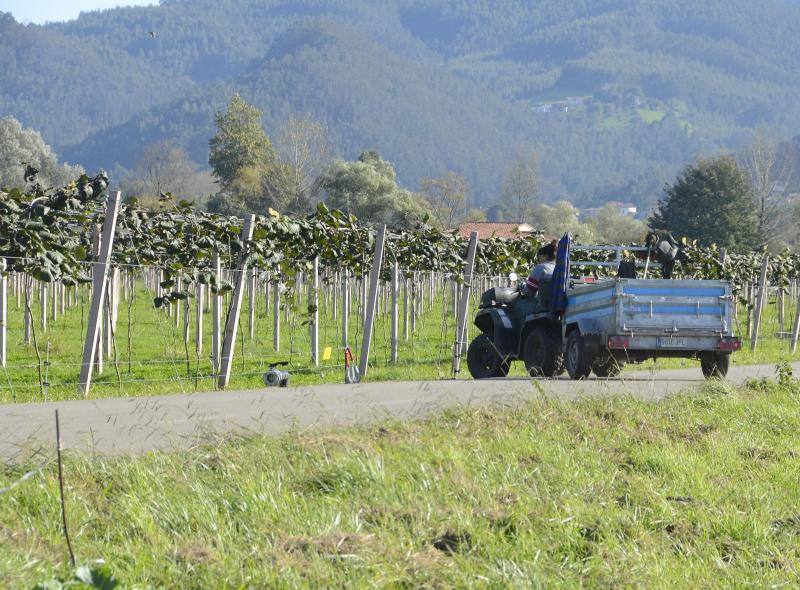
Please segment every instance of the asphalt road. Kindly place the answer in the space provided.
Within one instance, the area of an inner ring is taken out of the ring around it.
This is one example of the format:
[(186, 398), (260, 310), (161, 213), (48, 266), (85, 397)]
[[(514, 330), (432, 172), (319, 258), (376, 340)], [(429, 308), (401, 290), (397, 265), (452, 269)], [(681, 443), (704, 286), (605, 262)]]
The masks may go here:
[[(512, 403), (544, 394), (558, 398), (571, 399), (586, 395), (630, 394), (646, 399), (656, 399), (700, 386), (703, 381), (699, 368), (678, 370), (626, 372), (623, 379), (609, 380), (590, 379), (585, 381), (510, 379), (479, 381), (388, 382), (205, 393), (135, 398), (117, 398), (26, 404), (0, 405), (0, 462), (11, 463), (31, 459), (43, 459), (53, 456), (55, 435), (54, 410), (59, 410), (63, 448), (85, 453), (109, 455), (146, 452), (151, 450), (188, 448), (230, 432), (243, 433), (276, 434), (288, 431), (365, 423), (389, 417), (404, 419), (420, 418), (449, 406), (462, 405), (481, 406)], [(727, 377), (735, 384), (751, 377), (774, 376), (774, 365), (734, 366)], [(800, 374), (800, 363), (794, 363), (794, 370)]]

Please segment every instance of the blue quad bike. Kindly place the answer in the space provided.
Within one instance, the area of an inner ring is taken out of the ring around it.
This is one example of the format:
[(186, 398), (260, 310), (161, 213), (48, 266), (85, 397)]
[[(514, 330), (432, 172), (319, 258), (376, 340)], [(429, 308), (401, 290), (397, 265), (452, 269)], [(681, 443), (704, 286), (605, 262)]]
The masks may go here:
[(467, 353), (467, 362), (470, 373), (476, 379), (506, 377), (513, 361), (523, 361), (529, 374), (535, 377), (557, 377), (565, 372), (565, 366), (562, 345), (561, 323), (548, 309), (550, 287), (544, 282), (537, 295), (529, 295), (524, 287), (492, 288), (483, 293), (474, 323), (481, 332), (469, 345)]

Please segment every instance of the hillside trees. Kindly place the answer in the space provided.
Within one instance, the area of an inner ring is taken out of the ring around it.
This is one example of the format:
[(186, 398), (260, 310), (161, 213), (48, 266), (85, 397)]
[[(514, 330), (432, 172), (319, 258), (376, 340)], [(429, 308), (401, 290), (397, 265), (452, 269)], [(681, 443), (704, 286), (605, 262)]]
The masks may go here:
[(14, 117), (5, 117), (0, 120), (0, 187), (11, 188), (23, 188), (26, 183), (24, 176), (26, 165), (30, 165), (39, 171), (38, 180), (43, 186), (63, 186), (81, 175), (83, 171), (79, 166), (72, 166), (59, 163), (56, 156), (37, 131), (25, 128)]
[(760, 242), (757, 226), (757, 218), (752, 207), (752, 194), (750, 180), (746, 171), (730, 155), (714, 158), (700, 159), (695, 163), (686, 166), (673, 185), (666, 188), (664, 199), (659, 200), (657, 209), (649, 220), (650, 229), (670, 232), (676, 236), (685, 236), (703, 245), (715, 244), (737, 252), (749, 251), (759, 246)]

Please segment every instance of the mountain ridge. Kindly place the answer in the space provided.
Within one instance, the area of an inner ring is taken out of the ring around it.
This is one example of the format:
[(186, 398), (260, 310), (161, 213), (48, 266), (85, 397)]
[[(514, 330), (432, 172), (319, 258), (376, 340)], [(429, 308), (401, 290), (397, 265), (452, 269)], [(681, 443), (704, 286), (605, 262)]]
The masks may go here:
[[(21, 28), (44, 47), (28, 59), (8, 58), (23, 45), (18, 28), (13, 42), (0, 16), (0, 49), (6, 47), (6, 70), (18, 72), (13, 86), (0, 74), (0, 109), (37, 128), (68, 160), (104, 168), (131, 168), (145, 144), (174, 134), (199, 164), (205, 164), (214, 111), (223, 108), (232, 93), (239, 92), (262, 109), (268, 134), (274, 135), (287, 115), (308, 111), (329, 125), (336, 155), (354, 159), (362, 149), (377, 149), (397, 166), (400, 181), (415, 189), (422, 178), (456, 170), (467, 176), (476, 203), (488, 204), (496, 198), (506, 163), (519, 144), (540, 151), (543, 197), (592, 204), (607, 199), (630, 200), (645, 208), (659, 196), (662, 184), (697, 154), (738, 148), (757, 125), (768, 127), (786, 138), (800, 131), (800, 103), (794, 98), (800, 81), (800, 39), (792, 32), (800, 29), (800, 4), (786, 0), (766, 0), (756, 7), (743, 0), (710, 0), (700, 5), (684, 0), (557, 0), (553, 2), (512, 0), (389, 0), (376, 4), (363, 0), (163, 0), (159, 6), (122, 8), (82, 14), (76, 21)], [(72, 88), (67, 80), (81, 80), (92, 68), (108, 81), (95, 97), (90, 84)], [(46, 62), (63, 45), (80, 47), (76, 59)], [(52, 91), (26, 87), (24, 81), (55, 79)], [(314, 45), (319, 35), (333, 35), (324, 52)]]

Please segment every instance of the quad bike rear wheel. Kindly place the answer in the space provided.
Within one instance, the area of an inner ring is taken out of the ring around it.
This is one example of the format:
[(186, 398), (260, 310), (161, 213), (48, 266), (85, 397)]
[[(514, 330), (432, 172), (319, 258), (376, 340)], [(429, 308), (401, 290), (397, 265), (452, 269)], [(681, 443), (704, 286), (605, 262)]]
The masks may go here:
[(544, 327), (536, 327), (526, 337), (523, 347), (523, 357), (527, 372), (534, 377), (545, 377), (552, 378), (564, 373), (564, 363), (560, 340), (554, 332)]

